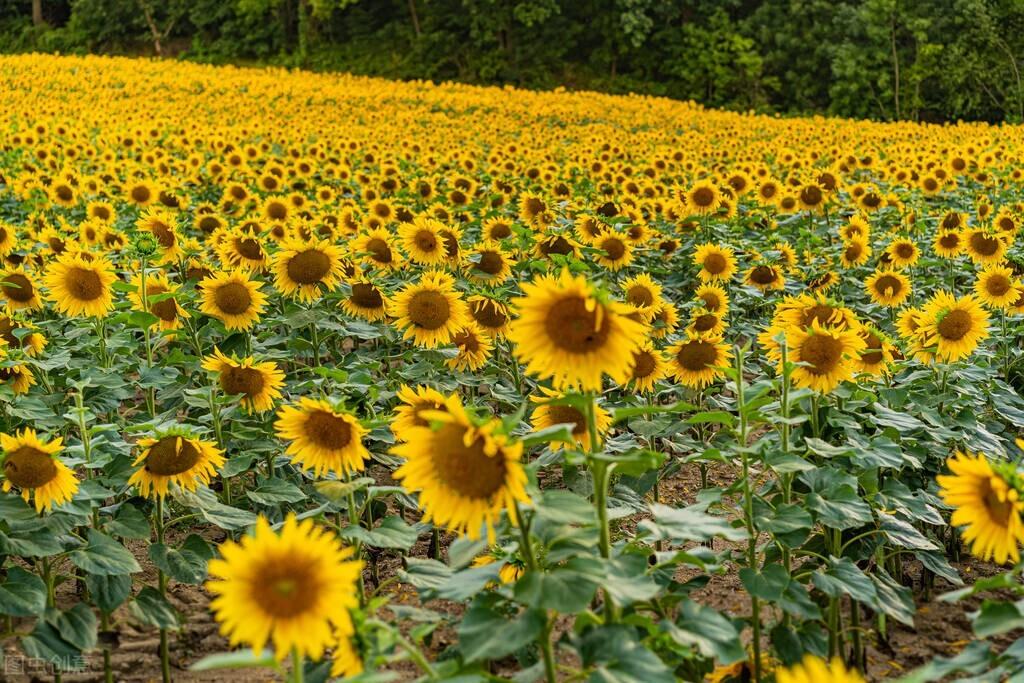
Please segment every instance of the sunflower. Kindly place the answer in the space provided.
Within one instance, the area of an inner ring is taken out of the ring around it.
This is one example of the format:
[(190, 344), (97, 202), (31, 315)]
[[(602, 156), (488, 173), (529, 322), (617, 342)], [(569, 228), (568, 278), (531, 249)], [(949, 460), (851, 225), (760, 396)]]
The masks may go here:
[[(336, 638), (333, 644), (333, 649), (330, 676), (334, 678), (347, 678), (356, 677), (364, 671), (364, 666), (358, 650), (353, 643), (353, 633), (345, 633), (343, 629), (338, 628), (336, 632)], [(350, 626), (348, 630), (354, 630)]]
[(855, 239), (845, 243), (843, 249), (840, 259), (842, 266), (848, 269), (866, 263), (872, 252), (871, 248), (866, 241)]
[(174, 263), (180, 260), (183, 254), (180, 237), (177, 231), (175, 216), (164, 208), (149, 208), (136, 222), (136, 230), (150, 232), (159, 246), (161, 263)]
[(251, 356), (240, 360), (228, 357), (215, 347), (213, 354), (205, 358), (202, 364), (203, 369), (217, 373), (221, 390), (227, 395), (241, 395), (240, 403), (247, 412), (264, 412), (272, 409), (274, 400), (281, 397), (280, 387), (284, 386), (284, 373), (278, 369), (274, 362), (256, 362)]
[(886, 249), (886, 253), (889, 258), (889, 262), (893, 267), (902, 269), (912, 266), (918, 261), (920, 255), (920, 251), (914, 242), (910, 239), (901, 237), (894, 240)]
[(421, 412), (445, 410), (446, 400), (445, 396), (433, 388), (423, 385), (414, 388), (402, 384), (396, 395), (401, 404), (396, 406), (391, 425), (391, 429), (397, 441), (406, 441), (413, 428), (430, 426), (428, 420), (421, 416)]
[(511, 318), (507, 306), (499, 300), (480, 295), (473, 295), (467, 300), (469, 313), (480, 328), (489, 335), (495, 338), (503, 337), (507, 334)]
[(995, 560), (998, 564), (1020, 561), (1019, 547), (1024, 541), (1024, 524), (1021, 519), (1024, 506), (1010, 476), (1012, 465), (1005, 463), (992, 463), (982, 454), (957, 452), (955, 456), (947, 460), (947, 465), (952, 474), (938, 476), (939, 494), (945, 502), (955, 508), (950, 521), (953, 526), (964, 526), (963, 538), (970, 544), (972, 554), (985, 561)]
[(266, 295), (259, 291), (259, 282), (252, 279), (246, 270), (238, 269), (232, 272), (219, 272), (201, 281), (198, 286), (202, 291), (202, 299), (200, 309), (205, 314), (219, 319), (228, 330), (249, 330), (258, 322), (267, 300)]
[(379, 321), (387, 317), (386, 299), (383, 293), (375, 284), (364, 278), (360, 278), (350, 283), (350, 292), (348, 296), (342, 299), (340, 304), (343, 310), (350, 315), (371, 322)]
[(543, 229), (554, 219), (549, 210), (549, 205), (539, 195), (532, 193), (525, 193), (520, 197), (519, 204), (520, 208), (519, 213), (519, 217), (523, 222), (536, 228)]
[(57, 438), (51, 441), (43, 441), (32, 428), (25, 428), (14, 434), (0, 434), (0, 447), (4, 452), (3, 466), (4, 476), (3, 489), (6, 493), (16, 487), (20, 490), (22, 498), (27, 502), (32, 498), (37, 513), (51, 510), (54, 505), (60, 505), (71, 500), (77, 491), (79, 484), (72, 470), (55, 455), (62, 449), (62, 438)]
[(853, 214), (845, 225), (840, 228), (839, 233), (841, 239), (845, 242), (856, 240), (867, 241), (870, 237), (871, 231), (870, 224), (866, 218), (860, 214)]
[(36, 385), (36, 379), (29, 366), (25, 364), (11, 361), (5, 361), (6, 353), (3, 349), (3, 344), (0, 344), (0, 384), (6, 384), (10, 386), (12, 391), (15, 395), (21, 395), (27, 393), (31, 386)]
[(308, 242), (293, 239), (282, 244), (282, 250), (275, 255), (274, 262), (275, 287), (285, 296), (295, 297), (304, 302), (314, 302), (320, 295), (322, 290), (330, 291), (339, 283), (341, 276), (341, 266), (342, 254), (341, 249), (325, 240), (316, 240)]
[(1001, 234), (991, 234), (982, 227), (964, 232), (964, 249), (974, 264), (985, 265), (1002, 262), (1008, 247), (1007, 241)]
[(413, 262), (424, 265), (439, 265), (445, 263), (448, 259), (443, 238), (441, 233), (445, 229), (445, 225), (439, 221), (423, 216), (418, 216), (410, 223), (404, 223), (398, 227), (398, 233), (405, 251)]
[(353, 631), (350, 610), (358, 607), (357, 585), (363, 562), (350, 559), (353, 551), (344, 547), (333, 533), (317, 527), (312, 519), (298, 520), (290, 513), (277, 534), (263, 516), (258, 518), (253, 533), (236, 542), (229, 540), (219, 546), (220, 558), (209, 561), (210, 580), (204, 585), (214, 596), (210, 606), (232, 646), (244, 644), (259, 652), (269, 641), (273, 643), (276, 659), (281, 660), (293, 653), (316, 660), (322, 657), (326, 649), (337, 643), (335, 628), (349, 634)]
[[(27, 320), (7, 315), (0, 315), (0, 340), (6, 341), (8, 348), (15, 349), (20, 348), (29, 356), (34, 357), (40, 355), (47, 343), (45, 336), (39, 332), (35, 324)], [(0, 341), (0, 348), (4, 345)]]
[(906, 276), (898, 271), (890, 270), (879, 270), (870, 275), (865, 283), (866, 291), (874, 302), (880, 305), (888, 307), (898, 307), (908, 298), (911, 292), (911, 282)]
[(633, 262), (634, 255), (633, 247), (625, 236), (615, 231), (609, 231), (604, 233), (594, 241), (593, 246), (596, 250), (595, 259), (598, 264), (614, 273)]
[(401, 255), (394, 243), (394, 238), (390, 232), (383, 228), (376, 228), (368, 231), (350, 242), (350, 247), (355, 258), (362, 263), (369, 263), (377, 267), (392, 271), (401, 265)]
[[(809, 329), (790, 329), (786, 335), (786, 342), (790, 351), (789, 360), (797, 364), (792, 373), (793, 382), (798, 388), (809, 388), (824, 394), (830, 393), (842, 382), (853, 378), (861, 352), (866, 344), (856, 330), (825, 327), (815, 320)], [(781, 376), (784, 370), (780, 357), (778, 372)]]
[(330, 472), (340, 477), (347, 476), (350, 472), (362, 471), (370, 455), (362, 441), (368, 432), (352, 414), (338, 410), (326, 401), (302, 397), (296, 406), (285, 406), (280, 409), (274, 427), (278, 437), (289, 442), (286, 452), (303, 470), (312, 470), (316, 476), (321, 477)]
[(719, 335), (724, 331), (726, 326), (724, 317), (698, 306), (690, 311), (690, 320), (687, 330), (699, 335)]
[(116, 279), (111, 264), (103, 258), (87, 258), (83, 255), (69, 253), (60, 257), (48, 267), (43, 279), (48, 291), (47, 298), (54, 303), (58, 311), (70, 316), (85, 316), (92, 317), (103, 316), (114, 308), (113, 290), (111, 286)]
[(805, 655), (802, 662), (787, 669), (779, 667), (775, 671), (775, 683), (864, 683), (864, 679), (854, 670), (847, 670), (841, 660), (837, 658), (828, 663), (823, 660), (811, 655)]
[(486, 241), (500, 241), (508, 238), (513, 235), (511, 224), (507, 220), (500, 218), (492, 218), (485, 221), (482, 226), (482, 238)]
[[(267, 269), (269, 258), (268, 252), (264, 247), (258, 234), (253, 234), (234, 229), (235, 230), (217, 232), (212, 239), (218, 240), (216, 247), (217, 254), (224, 265), (233, 268), (241, 268), (249, 271), (262, 272)], [(281, 240), (287, 239), (283, 235)]]
[(695, 298), (701, 301), (704, 308), (708, 311), (724, 318), (728, 312), (729, 308), (729, 298), (725, 289), (715, 284), (714, 283), (700, 285), (695, 292)]
[(446, 273), (435, 271), (425, 273), (418, 282), (407, 285), (394, 295), (388, 303), (388, 312), (395, 320), (395, 327), (404, 331), (404, 339), (412, 339), (420, 347), (433, 348), (450, 343), (454, 333), (465, 326), (470, 320), (467, 307), (454, 285), (454, 279)]
[(452, 341), (458, 348), (458, 354), (453, 358), (448, 359), (446, 364), (450, 368), (462, 371), (476, 371), (485, 366), (493, 349), (493, 343), (491, 339), (476, 323), (471, 322), (453, 334)]
[(18, 239), (16, 229), (10, 224), (0, 221), (0, 258), (14, 251), (18, 244)]
[(858, 371), (869, 375), (880, 376), (889, 374), (889, 367), (894, 360), (895, 347), (886, 335), (873, 325), (864, 325), (860, 330), (859, 334), (864, 342), (864, 346), (858, 358)]
[[(543, 387), (538, 387), (543, 395), (531, 397), (531, 402), (538, 404), (530, 418), (531, 425), (535, 431), (540, 431), (558, 424), (568, 424), (572, 426), (572, 435), (581, 450), (588, 452), (592, 450), (587, 414), (576, 407), (565, 403), (566, 395)], [(610, 429), (612, 422), (611, 415), (599, 406), (594, 405), (594, 416), (597, 436), (602, 437)], [(554, 441), (550, 443), (551, 450), (557, 450), (563, 447), (563, 443)]]
[(650, 336), (655, 339), (662, 339), (673, 333), (677, 329), (679, 320), (678, 312), (675, 304), (667, 300), (662, 300), (659, 308), (655, 314), (650, 326)]
[(688, 333), (686, 338), (669, 347), (666, 352), (670, 360), (670, 372), (677, 381), (687, 387), (702, 389), (724, 375), (723, 368), (731, 362), (732, 354), (731, 349), (717, 336)]
[(512, 301), (520, 316), (512, 323), (508, 338), (515, 344), (514, 353), (519, 361), (525, 364), (528, 372), (542, 379), (551, 378), (558, 390), (574, 387), (583, 390), (600, 390), (602, 383), (602, 374), (607, 374), (620, 384), (628, 381), (631, 370), (632, 354), (643, 341), (646, 325), (626, 317), (628, 310), (624, 304), (601, 300), (584, 276), (574, 276), (565, 268), (560, 276), (542, 275), (523, 287), (524, 295)]
[(956, 229), (950, 230), (944, 229), (937, 232), (932, 243), (935, 253), (940, 257), (948, 259), (957, 257), (964, 251), (965, 241), (960, 230)]
[(905, 342), (906, 355), (924, 363), (929, 364), (934, 361), (934, 354), (927, 348), (922, 331), (922, 326), (924, 321), (922, 310), (917, 308), (910, 308), (902, 310), (897, 318), (897, 329), (900, 335)]
[(746, 273), (744, 277), (745, 284), (752, 286), (762, 291), (777, 290), (785, 289), (785, 278), (780, 269), (775, 266), (764, 264), (751, 267)]
[[(152, 323), (151, 327), (166, 331), (181, 329), (183, 319), (190, 317), (187, 311), (177, 304), (176, 298), (179, 289), (177, 285), (171, 284), (164, 273), (159, 271), (147, 273), (145, 284), (146, 303), (148, 304), (148, 312), (158, 319)], [(142, 294), (143, 286), (141, 274), (137, 274), (132, 283), (135, 288), (129, 295), (129, 299), (138, 311), (145, 311)]]
[(689, 213), (699, 215), (706, 215), (715, 213), (722, 204), (722, 194), (715, 184), (707, 180), (702, 180), (695, 183), (685, 194), (685, 204)]
[(698, 276), (702, 282), (729, 281), (736, 271), (736, 262), (733, 250), (729, 247), (708, 243), (697, 246), (693, 258), (694, 264), (700, 267)]
[(142, 207), (148, 206), (158, 199), (159, 191), (154, 184), (144, 180), (136, 180), (125, 185), (123, 191), (125, 198), (132, 204)]
[(200, 484), (207, 485), (225, 461), (223, 453), (215, 444), (195, 438), (187, 429), (176, 427), (140, 440), (138, 444), (142, 451), (133, 464), (140, 468), (128, 479), (128, 484), (138, 486), (142, 497), (149, 497), (151, 492), (156, 497), (162, 498), (167, 495), (170, 485), (174, 484), (184, 490), (195, 491)]
[(998, 309), (1007, 309), (1013, 305), (1022, 290), (1021, 284), (1015, 276), (1011, 268), (997, 264), (988, 264), (979, 273), (974, 288), (975, 293), (982, 303), (991, 308)]
[(512, 273), (512, 264), (508, 255), (501, 248), (499, 244), (485, 242), (472, 251), (469, 256), (469, 264), (467, 275), (470, 279), (476, 282), (496, 284), (500, 283), (507, 279)]
[(635, 391), (644, 392), (652, 391), (656, 383), (669, 374), (670, 368), (662, 353), (658, 350), (648, 341), (639, 347), (634, 353), (632, 375), (630, 381), (630, 385)]
[(494, 540), (494, 525), (503, 510), (509, 510), (510, 522), (515, 523), (518, 515), (511, 513), (518, 502), (530, 503), (525, 488), (527, 477), (521, 463), (522, 443), (510, 441), (498, 431), (502, 423), (496, 417), (480, 425), (471, 420), (457, 395), (446, 399), (444, 411), (427, 411), (425, 417), (440, 427), (436, 430), (428, 426), (409, 428), (407, 435), (408, 440), (391, 449), (391, 453), (406, 460), (393, 474), (408, 491), (419, 492), (419, 505), (424, 511), (423, 519), (475, 540), (480, 538), (483, 526), (490, 542)]
[(626, 303), (636, 307), (642, 314), (646, 322), (650, 321), (654, 316), (660, 307), (662, 296), (662, 286), (646, 273), (642, 273), (625, 280), (621, 285)]
[(957, 299), (952, 293), (941, 291), (935, 294), (922, 310), (922, 324), (919, 332), (926, 346), (934, 349), (935, 356), (945, 362), (954, 362), (972, 354), (980, 342), (988, 337), (989, 316), (978, 300), (972, 294)]

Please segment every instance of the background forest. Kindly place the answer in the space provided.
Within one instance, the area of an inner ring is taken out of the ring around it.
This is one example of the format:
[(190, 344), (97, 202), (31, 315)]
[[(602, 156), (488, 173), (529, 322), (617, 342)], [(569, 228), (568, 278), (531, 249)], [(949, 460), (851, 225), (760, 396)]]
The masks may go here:
[(699, 101), (709, 106), (787, 113), (819, 113), (879, 119), (1021, 121), (1024, 117), (1020, 59), (1024, 54), (1024, 3), (1014, 0), (770, 0), (763, 2), (736, 0), (227, 0), (0, 0), (0, 51), (89, 52), (162, 55), (214, 63), (264, 63), (410, 79), (453, 80), (537, 88), (565, 87), (654, 94)]

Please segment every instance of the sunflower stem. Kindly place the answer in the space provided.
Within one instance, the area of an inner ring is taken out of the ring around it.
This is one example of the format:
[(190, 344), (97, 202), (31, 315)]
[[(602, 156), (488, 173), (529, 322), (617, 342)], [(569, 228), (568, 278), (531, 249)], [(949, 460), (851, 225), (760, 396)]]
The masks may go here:
[[(151, 313), (148, 303), (147, 288), (147, 270), (148, 264), (146, 255), (142, 254), (141, 259), (140, 298), (142, 305), (142, 309), (144, 313)], [(144, 323), (143, 328), (144, 347), (146, 355), (147, 367), (150, 370), (153, 366), (153, 354), (152, 343), (150, 333), (150, 325)], [(153, 419), (156, 415), (155, 400), (155, 388), (150, 387), (145, 390), (145, 399), (149, 416)]]
[[(525, 517), (520, 510), (519, 503), (515, 502), (513, 510), (516, 516), (516, 524), (520, 533), (522, 548), (521, 548), (528, 570), (535, 573), (541, 571), (530, 538), (530, 529), (533, 517)], [(555, 667), (555, 660), (551, 640), (551, 620), (546, 608), (543, 613), (543, 621), (541, 631), (538, 637), (538, 643), (542, 652), (547, 683), (555, 683), (557, 679)]]
[[(105, 683), (114, 683), (114, 679), (111, 660), (111, 651), (108, 646), (104, 646), (102, 651), (104, 671), (104, 679)], [(101, 609), (101, 615), (100, 628), (102, 632), (109, 631), (110, 627), (109, 614)]]
[[(170, 683), (171, 679), (170, 672), (169, 653), (168, 634), (167, 629), (161, 628), (159, 632), (160, 638), (160, 648), (161, 670), (163, 683)], [(154, 525), (158, 544), (163, 545), (164, 541), (164, 526), (163, 522), (164, 512), (162, 496), (157, 495), (154, 512)], [(158, 568), (158, 587), (162, 596), (166, 596), (167, 584), (167, 578), (163, 571)]]
[[(591, 458), (590, 463), (592, 472), (594, 489), (594, 501), (599, 523), (599, 547), (601, 555), (605, 560), (610, 559), (611, 549), (611, 542), (607, 500), (612, 465), (603, 461)], [(603, 450), (603, 445), (600, 440), (596, 420), (596, 396), (590, 392), (587, 396), (587, 420), (591, 454), (600, 454)], [(604, 611), (606, 624), (614, 623), (616, 619), (616, 612), (614, 602), (606, 589), (604, 595)]]
[[(348, 522), (349, 526), (354, 527), (361, 526), (361, 520), (362, 516), (361, 511), (357, 508), (355, 498), (354, 491), (350, 488), (348, 495)], [(363, 574), (360, 570), (358, 577), (357, 585), (359, 604), (362, 607), (365, 603), (365, 591)], [(358, 560), (361, 556), (361, 542), (355, 539), (353, 548), (355, 556)], [(346, 473), (346, 481), (350, 480), (350, 474)]]
[[(91, 479), (93, 475), (91, 466), (91, 438), (86, 424), (85, 415), (84, 397), (83, 395), (84, 389), (79, 389), (74, 396), (78, 426), (83, 449), (83, 457), (86, 464), (85, 473), (87, 478)], [(93, 528), (99, 528), (99, 509), (93, 506), (92, 513), (92, 518)]]
[(304, 683), (304, 663), (303, 658), (299, 653), (298, 648), (293, 648), (291, 654), (292, 665), (291, 680), (294, 683)]
[[(781, 449), (784, 454), (788, 454), (790, 449), (790, 409), (789, 400), (791, 368), (788, 361), (788, 346), (783, 335), (780, 347), (781, 352), (782, 374), (780, 412), (783, 418), (781, 426)], [(787, 505), (791, 504), (792, 473), (784, 473), (780, 479), (783, 503)], [(782, 544), (782, 560), (787, 574), (791, 574), (792, 565), (791, 550), (788, 544)], [(785, 628), (789, 628), (791, 621), (791, 616), (787, 611), (783, 611), (783, 624)]]
[[(757, 547), (757, 531), (754, 521), (752, 489), (750, 479), (750, 469), (749, 454), (746, 447), (748, 436), (748, 416), (745, 403), (744, 364), (744, 348), (737, 345), (735, 354), (736, 384), (736, 404), (739, 416), (739, 431), (738, 436), (742, 466), (744, 517), (748, 535), (747, 559), (748, 567), (755, 572), (759, 572), (759, 563)], [(759, 683), (762, 679), (760, 603), (758, 597), (751, 595), (751, 611), (753, 675), (755, 683)]]

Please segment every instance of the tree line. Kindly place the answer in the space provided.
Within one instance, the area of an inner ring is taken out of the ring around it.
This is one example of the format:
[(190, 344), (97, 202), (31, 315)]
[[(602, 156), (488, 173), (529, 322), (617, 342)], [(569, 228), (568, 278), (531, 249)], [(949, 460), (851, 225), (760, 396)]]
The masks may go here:
[(653, 94), (695, 100), (709, 106), (786, 113), (818, 113), (890, 120), (1024, 120), (1024, 99), (1020, 59), (1024, 54), (1024, 4), (1018, 0), (521, 0), (0, 0), (0, 50), (153, 54), (213, 63), (264, 63), (410, 79), (448, 80), (538, 88), (564, 87)]

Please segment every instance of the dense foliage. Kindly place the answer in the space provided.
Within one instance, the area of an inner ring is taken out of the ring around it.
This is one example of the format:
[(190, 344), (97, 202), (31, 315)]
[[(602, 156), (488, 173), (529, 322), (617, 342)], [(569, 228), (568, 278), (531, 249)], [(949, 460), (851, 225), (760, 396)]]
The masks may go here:
[(0, 0), (0, 50), (19, 51), (166, 53), (209, 62), (253, 61), (409, 79), (453, 80), (547, 88), (559, 85), (619, 92), (633, 91), (694, 100), (710, 106), (796, 113), (822, 113), (878, 119), (947, 120), (953, 119), (1022, 120), (1024, 111), (1020, 58), (1024, 53), (1024, 7), (1012, 0), (765, 0), (681, 0), (297, 0)]
[[(362, 77), (118, 58), (21, 55), (0, 58), (0, 598), (4, 656), (59, 672), (87, 668), (97, 677), (179, 680), (187, 666), (224, 681), (224, 668), (259, 667), (291, 679), (514, 681), (857, 683), (916, 670), (913, 681), (945, 680), (958, 671), (1003, 681), (1024, 671), (1023, 613), (1020, 548), (1024, 544), (1022, 250), (1024, 129), (1008, 125), (889, 123), (737, 114), (661, 98), (396, 82)], [(941, 618), (964, 624), (947, 657), (904, 660), (895, 639), (913, 632), (937, 592), (945, 593)], [(115, 669), (131, 632), (143, 656), (129, 671)], [(200, 649), (186, 637), (198, 621), (210, 626)]]

